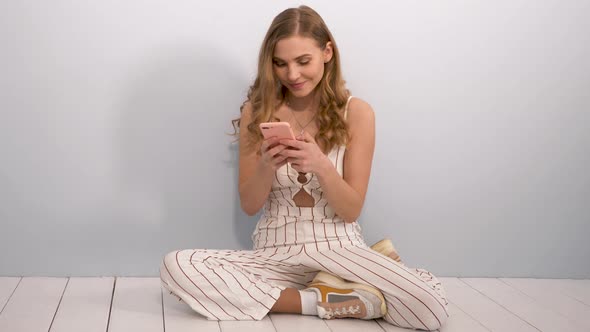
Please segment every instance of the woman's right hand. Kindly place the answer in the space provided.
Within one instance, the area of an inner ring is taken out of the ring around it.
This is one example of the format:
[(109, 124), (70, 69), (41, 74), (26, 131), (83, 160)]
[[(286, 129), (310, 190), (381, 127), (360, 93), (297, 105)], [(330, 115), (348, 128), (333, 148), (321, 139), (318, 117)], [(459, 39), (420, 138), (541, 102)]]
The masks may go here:
[(274, 173), (278, 169), (287, 163), (287, 157), (280, 154), (287, 146), (279, 143), (280, 139), (276, 137), (272, 137), (263, 141), (260, 148), (261, 156), (260, 160), (264, 168), (270, 170)]

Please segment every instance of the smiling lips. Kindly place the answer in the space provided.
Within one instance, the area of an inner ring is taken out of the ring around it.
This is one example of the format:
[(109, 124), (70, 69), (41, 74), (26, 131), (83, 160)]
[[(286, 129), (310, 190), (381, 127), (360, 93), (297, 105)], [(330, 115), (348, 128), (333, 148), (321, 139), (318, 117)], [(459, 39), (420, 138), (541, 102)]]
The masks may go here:
[(304, 86), (305, 82), (299, 82), (301, 83), (291, 84), (289, 85), (295, 90), (299, 90)]

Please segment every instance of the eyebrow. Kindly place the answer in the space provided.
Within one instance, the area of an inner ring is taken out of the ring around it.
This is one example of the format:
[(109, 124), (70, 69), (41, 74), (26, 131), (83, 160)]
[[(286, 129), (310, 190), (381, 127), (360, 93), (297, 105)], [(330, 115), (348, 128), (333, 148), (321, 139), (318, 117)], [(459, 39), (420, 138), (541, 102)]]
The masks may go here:
[[(301, 60), (299, 59), (309, 56), (313, 56), (310, 54), (304, 54), (302, 55), (301, 55), (295, 58), (295, 60)], [(273, 60), (278, 61), (276, 60), (281, 61), (285, 62), (285, 61), (277, 57), (273, 57)]]

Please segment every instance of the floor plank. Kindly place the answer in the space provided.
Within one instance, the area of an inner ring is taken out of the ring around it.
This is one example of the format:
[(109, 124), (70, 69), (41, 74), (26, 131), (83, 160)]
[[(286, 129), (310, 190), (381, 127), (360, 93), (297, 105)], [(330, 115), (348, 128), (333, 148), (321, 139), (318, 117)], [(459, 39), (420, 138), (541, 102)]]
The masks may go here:
[(590, 280), (581, 280), (565, 279), (566, 286), (564, 287), (569, 290), (570, 290), (569, 294), (573, 297), (586, 304), (586, 305), (590, 305)]
[(220, 327), (218, 322), (208, 320), (203, 316), (197, 313), (189, 307), (186, 303), (179, 301), (177, 297), (168, 293), (169, 292), (162, 288), (163, 296), (163, 306), (165, 329), (166, 332), (192, 332), (197, 331), (202, 332), (220, 332)]
[(272, 313), (270, 317), (277, 332), (330, 332), (330, 330), (323, 319), (313, 316), (289, 314), (278, 314)]
[(541, 331), (553, 332), (575, 332), (584, 331), (581, 326), (561, 315), (553, 311), (548, 309), (533, 299), (514, 288), (499, 280), (494, 278), (463, 278), (462, 280), (488, 297), (500, 305), (534, 326)]
[(546, 288), (560, 292), (585, 304), (590, 306), (590, 280), (558, 279), (528, 279)]
[(541, 279), (507, 278), (500, 278), (501, 281), (519, 290), (528, 296), (536, 300), (539, 304), (564, 316), (582, 326), (590, 332), (590, 306), (583, 303), (569, 296), (564, 294), (560, 287), (547, 287), (545, 280)]
[(131, 331), (154, 332), (163, 332), (163, 313), (161, 287), (159, 278), (116, 278), (114, 293), (108, 332), (124, 332)]
[(331, 331), (346, 332), (356, 332), (360, 331), (367, 332), (382, 332), (385, 330), (374, 320), (345, 319), (333, 319), (324, 321)]
[(20, 277), (0, 277), (0, 315), (3, 310), (5, 306), (15, 290), (21, 279)]
[[(476, 320), (464, 312), (449, 300), (449, 317), (443, 326), (437, 331), (444, 332), (455, 332), (459, 331), (480, 332), (486, 332), (491, 330), (488, 329)], [(406, 332), (410, 330), (402, 328), (388, 323), (382, 319), (376, 320), (385, 332)]]
[(50, 332), (76, 332), (80, 331), (89, 332), (104, 332), (107, 328), (108, 321), (114, 284), (114, 277), (106, 278), (70, 278), (68, 282), (60, 305), (57, 312), (52, 326)]
[[(113, 293), (114, 278), (29, 278), (9, 277), (0, 279), (0, 331), (20, 332), (39, 331), (60, 332), (82, 331), (89, 332), (107, 331), (114, 332), (135, 330), (142, 331), (191, 332), (196, 331), (229, 332), (364, 331), (405, 332), (409, 330), (389, 324), (382, 320), (368, 321), (349, 319), (324, 320), (311, 316), (272, 314), (260, 321), (209, 321), (169, 294), (162, 292), (158, 278), (117, 278)], [(590, 299), (590, 280), (553, 279), (489, 278), (439, 278), (443, 283), (448, 295), (450, 317), (439, 332), (534, 331), (590, 331)]]
[(538, 330), (489, 298), (474, 289), (464, 282), (457, 278), (439, 278), (445, 288), (449, 301), (453, 303), (462, 311), (488, 329), (492, 331), (508, 331), (531, 332), (538, 332)]
[(261, 321), (220, 321), (219, 324), (222, 332), (275, 332), (276, 330), (269, 316), (265, 316)]
[(376, 321), (384, 331), (389, 332), (403, 332), (414, 331), (408, 329), (399, 327), (388, 323), (382, 319), (378, 319), (380, 320), (376, 320)]
[(47, 278), (43, 277), (37, 278), (25, 277), (21, 281), (0, 316), (0, 331), (20, 332), (41, 331), (48, 331), (54, 317), (67, 282), (67, 278)]
[(457, 306), (453, 302), (449, 301), (449, 308), (448, 306), (449, 317), (446, 322), (439, 331), (442, 332), (468, 331), (471, 332), (485, 332), (491, 330), (484, 326), (478, 321), (466, 313)]

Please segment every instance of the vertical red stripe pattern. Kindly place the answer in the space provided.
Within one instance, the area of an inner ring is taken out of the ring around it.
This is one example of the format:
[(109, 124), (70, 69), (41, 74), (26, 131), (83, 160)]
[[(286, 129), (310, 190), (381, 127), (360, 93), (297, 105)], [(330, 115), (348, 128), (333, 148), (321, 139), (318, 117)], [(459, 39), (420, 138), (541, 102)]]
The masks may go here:
[[(297, 173), (288, 164), (276, 171), (269, 196), (252, 236), (254, 250), (219, 250), (197, 249), (175, 251), (165, 256), (160, 269), (162, 284), (165, 288), (177, 295), (195, 311), (212, 320), (260, 320), (266, 315), (279, 297), (282, 290), (288, 287), (303, 289), (310, 282), (318, 271), (325, 271), (350, 281), (371, 285), (381, 290), (387, 302), (388, 313), (382, 319), (399, 327), (427, 330), (437, 330), (448, 317), (446, 295), (439, 280), (427, 270), (407, 267), (370, 249), (364, 241), (359, 222), (345, 223), (329, 205), (315, 176), (308, 176), (309, 181), (303, 185), (315, 200), (315, 207), (298, 207), (291, 197), (303, 186), (296, 181)], [(345, 146), (337, 146), (328, 155), (338, 173), (342, 176)]]

